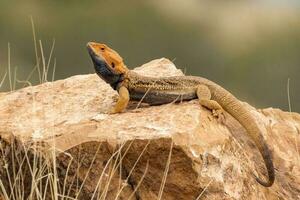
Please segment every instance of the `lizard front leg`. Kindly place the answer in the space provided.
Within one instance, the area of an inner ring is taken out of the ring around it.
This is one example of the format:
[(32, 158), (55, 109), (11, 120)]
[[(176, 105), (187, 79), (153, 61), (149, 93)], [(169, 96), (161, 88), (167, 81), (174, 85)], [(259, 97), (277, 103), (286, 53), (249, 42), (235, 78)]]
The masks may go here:
[(110, 113), (112, 114), (119, 113), (120, 113), (125, 110), (127, 106), (130, 99), (129, 95), (129, 91), (128, 90), (125, 86), (121, 86), (118, 91), (119, 95), (119, 96), (118, 100), (116, 104)]
[(223, 120), (224, 116), (223, 109), (219, 103), (213, 100), (211, 100), (211, 92), (209, 88), (205, 85), (199, 85), (197, 88), (197, 96), (199, 100), (200, 105), (203, 106), (212, 111), (213, 116), (217, 117), (219, 120)]

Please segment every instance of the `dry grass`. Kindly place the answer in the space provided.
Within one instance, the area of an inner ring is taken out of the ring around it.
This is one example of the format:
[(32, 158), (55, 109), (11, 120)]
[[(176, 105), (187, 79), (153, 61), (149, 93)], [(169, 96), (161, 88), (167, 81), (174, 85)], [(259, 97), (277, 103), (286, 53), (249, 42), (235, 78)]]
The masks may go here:
[[(298, 144), (298, 137), (300, 137), (300, 135), (299, 131), (297, 127), (294, 128), (296, 128), (296, 132), (297, 132), (295, 135), (294, 140), (295, 138), (295, 146), (297, 154), (297, 160), (300, 167), (300, 156)], [(290, 78), (288, 78), (287, 83), (287, 95), (289, 110), (289, 112), (292, 112), (292, 108), (290, 94)]]
[[(2, 162), (5, 170), (4, 175), (7, 180), (0, 180), (0, 195), (5, 200), (16, 200), (29, 199), (44, 200), (50, 198), (56, 200), (60, 199), (65, 200), (75, 200), (79, 198), (92, 168), (102, 143), (100, 143), (90, 164), (83, 180), (79, 181), (77, 176), (74, 176), (70, 186), (67, 182), (71, 166), (75, 162), (73, 156), (65, 152), (56, 152), (55, 145), (50, 149), (46, 151), (40, 145), (38, 141), (31, 144), (25, 144), (14, 141), (9, 145), (3, 141), (0, 141), (0, 162)], [(0, 80), (0, 89), (6, 80), (9, 84), (10, 91), (14, 91), (17, 83), (22, 84), (23, 87), (32, 85), (31, 78), (38, 75), (39, 84), (54, 80), (56, 65), (56, 60), (53, 55), (55, 44), (55, 40), (53, 40), (47, 61), (42, 41), (37, 39), (34, 23), (31, 16), (31, 20), (36, 63), (34, 67), (25, 80), (19, 80), (17, 77), (17, 68), (12, 69), (11, 64), (11, 49), (8, 42), (8, 58), (7, 71)], [(123, 144), (115, 151), (107, 162), (98, 180), (95, 179), (96, 185), (93, 193), (91, 199), (103, 200), (106, 199), (113, 176), (122, 174), (122, 162), (133, 141), (132, 140), (123, 154), (122, 153), (125, 144)], [(137, 164), (150, 144), (150, 140), (145, 146), (125, 179), (119, 178), (119, 186), (115, 198), (117, 200), (126, 186), (128, 186), (128, 182)], [(66, 155), (69, 159), (64, 179), (59, 181), (58, 165), (56, 160), (58, 153)], [(172, 153), (173, 143), (172, 143), (168, 160), (166, 166), (159, 193), (159, 199), (161, 199), (166, 180)], [(148, 171), (149, 163), (147, 163), (144, 174), (128, 199), (134, 197)], [(76, 196), (72, 195), (71, 188), (72, 185), (76, 185)], [(77, 171), (83, 163), (80, 163), (85, 159), (81, 159), (78, 163)], [(51, 77), (49, 77), (50, 71), (52, 71)], [(29, 187), (30, 191), (25, 190)], [(11, 150), (8, 153), (7, 149)]]
[[(100, 149), (101, 145), (100, 142), (91, 162), (82, 181), (76, 175), (72, 177), (71, 185), (67, 181), (71, 165), (75, 162), (73, 156), (65, 152), (55, 152), (55, 142), (53, 148), (46, 152), (42, 151), (40, 146), (37, 142), (29, 145), (19, 144), (21, 147), (14, 146), (15, 142), (12, 143), (10, 157), (7, 157), (6, 149), (3, 148), (2, 141), (0, 141), (0, 148), (6, 172), (5, 173), (9, 184), (9, 188), (5, 188), (3, 181), (0, 179), (0, 189), (5, 200), (13, 200), (30, 199), (45, 200), (49, 198), (56, 200), (60, 199), (65, 200), (74, 200), (79, 199)], [(12, 77), (10, 46), (8, 43), (8, 68), (1, 81), (0, 88), (8, 77), (9, 85), (11, 91), (15, 90), (16, 83), (22, 83), (23, 86), (32, 85), (30, 79), (36, 74), (40, 84), (48, 82), (48, 76), (52, 66), (52, 76), (50, 80), (54, 80), (56, 65), (55, 57), (51, 67), (51, 61), (55, 45), (55, 39), (53, 41), (47, 61), (42, 41), (37, 39), (33, 19), (31, 18), (34, 46), (36, 58), (36, 62), (34, 67), (25, 80), (17, 80), (17, 69), (15, 69)], [(122, 174), (122, 162), (131, 145), (135, 141), (131, 141), (124, 153), (122, 153), (125, 144), (122, 144), (112, 155), (108, 160), (101, 173), (100, 177), (95, 182), (97, 183), (90, 199), (105, 200), (108, 194), (112, 179), (117, 175)], [(117, 200), (126, 186), (128, 187), (129, 179), (132, 175), (134, 170), (150, 143), (149, 141), (140, 154), (125, 179), (122, 179), (119, 175), (119, 186), (114, 200)], [(173, 147), (173, 142), (171, 142), (168, 158), (165, 167), (158, 194), (158, 200), (163, 199), (163, 194), (170, 166)], [(69, 159), (64, 179), (59, 181), (59, 176), (57, 162), (56, 158), (59, 153), (65, 154)], [(149, 161), (148, 161), (142, 176), (127, 199), (132, 199), (138, 190), (148, 172), (149, 166)], [(84, 159), (78, 160), (77, 172), (83, 164)], [(73, 185), (75, 185), (77, 193), (74, 196), (71, 191)], [(26, 184), (30, 184), (30, 189), (29, 194), (26, 194)], [(198, 197), (200, 198), (210, 184), (210, 182)], [(143, 98), (136, 107), (139, 108)], [(178, 100), (177, 98), (171, 104)], [(144, 96), (149, 92), (148, 90)]]

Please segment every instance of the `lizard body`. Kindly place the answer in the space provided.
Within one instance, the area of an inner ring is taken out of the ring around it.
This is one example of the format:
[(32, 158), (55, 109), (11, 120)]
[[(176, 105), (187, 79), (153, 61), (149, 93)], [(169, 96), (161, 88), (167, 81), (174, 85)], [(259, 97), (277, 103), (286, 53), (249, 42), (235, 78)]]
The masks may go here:
[(223, 109), (231, 115), (246, 129), (248, 134), (259, 150), (264, 160), (268, 174), (268, 180), (264, 181), (256, 177), (257, 182), (266, 187), (269, 187), (273, 185), (275, 178), (274, 168), (269, 149), (265, 142), (258, 125), (248, 109), (243, 106), (240, 101), (229, 92), (217, 84), (207, 79), (201, 77), (191, 76), (156, 77), (149, 77), (140, 75), (128, 69), (119, 54), (107, 46), (103, 44), (93, 42), (89, 42), (87, 47), (95, 68), (96, 73), (114, 89), (118, 91), (120, 97), (111, 113), (118, 113), (124, 111), (128, 104), (129, 100), (141, 100), (151, 105), (156, 105), (185, 100), (199, 99), (199, 104), (213, 111), (213, 115), (218, 116), (222, 114)]

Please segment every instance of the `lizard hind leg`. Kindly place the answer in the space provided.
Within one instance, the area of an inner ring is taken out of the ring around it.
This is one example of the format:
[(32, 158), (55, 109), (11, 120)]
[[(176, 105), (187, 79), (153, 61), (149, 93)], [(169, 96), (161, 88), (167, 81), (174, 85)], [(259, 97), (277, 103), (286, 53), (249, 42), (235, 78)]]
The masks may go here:
[(197, 96), (199, 100), (200, 105), (205, 107), (210, 110), (211, 110), (213, 116), (217, 118), (218, 120), (223, 121), (224, 121), (224, 113), (223, 109), (219, 103), (213, 100), (211, 100), (211, 93), (208, 87), (204, 85), (199, 85), (197, 89)]

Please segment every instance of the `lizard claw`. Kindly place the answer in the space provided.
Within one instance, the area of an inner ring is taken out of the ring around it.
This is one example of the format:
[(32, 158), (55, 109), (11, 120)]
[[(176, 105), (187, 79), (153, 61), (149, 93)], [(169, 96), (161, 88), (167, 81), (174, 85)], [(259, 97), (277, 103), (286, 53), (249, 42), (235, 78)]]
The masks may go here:
[(118, 95), (113, 95), (112, 98), (113, 102), (117, 102), (119, 97)]
[(133, 109), (135, 110), (131, 110), (130, 112), (135, 113), (141, 113), (143, 111), (140, 109)]
[(114, 108), (112, 109), (109, 111), (108, 110), (108, 114), (114, 114), (121, 113), (119, 112)]
[(223, 123), (225, 120), (225, 115), (223, 110), (222, 109), (218, 109), (216, 110), (212, 110), (212, 115), (217, 118), (218, 122)]

